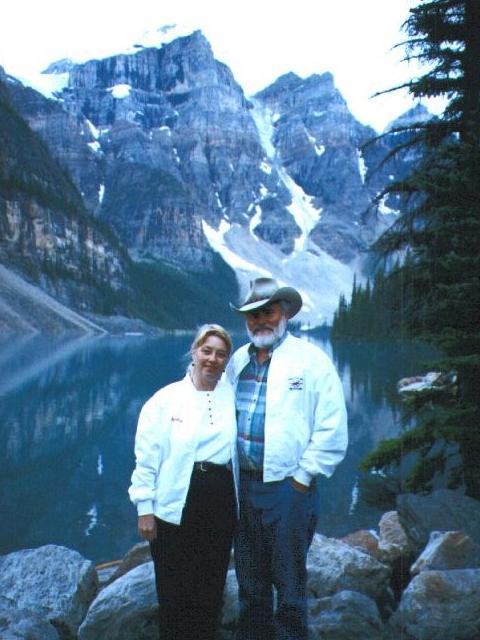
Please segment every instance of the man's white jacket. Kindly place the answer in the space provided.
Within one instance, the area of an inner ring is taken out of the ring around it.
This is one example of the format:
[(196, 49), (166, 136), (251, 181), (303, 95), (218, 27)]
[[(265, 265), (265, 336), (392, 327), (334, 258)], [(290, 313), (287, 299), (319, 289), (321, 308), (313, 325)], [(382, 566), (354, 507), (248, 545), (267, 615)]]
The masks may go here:
[[(137, 506), (138, 516), (152, 514), (165, 521), (174, 524), (180, 524), (189, 487), (199, 438), (199, 396), (188, 375), (184, 379), (166, 386), (155, 393), (143, 406), (139, 416), (135, 442), (136, 467), (132, 475), (129, 495), (132, 502)], [(230, 449), (238, 503), (238, 460), (236, 442), (236, 424), (233, 388), (224, 374), (213, 392), (216, 417), (230, 434)]]
[[(269, 368), (266, 395), (265, 436), (263, 476), (264, 482), (275, 481), (291, 476), (303, 484), (308, 485), (318, 473), (330, 477), (345, 455), (348, 442), (347, 417), (342, 385), (332, 361), (322, 350), (308, 342), (287, 334), (284, 340), (273, 352)], [(238, 383), (238, 377), (249, 361), (248, 343), (235, 352), (229, 364), (227, 372), (234, 386)]]

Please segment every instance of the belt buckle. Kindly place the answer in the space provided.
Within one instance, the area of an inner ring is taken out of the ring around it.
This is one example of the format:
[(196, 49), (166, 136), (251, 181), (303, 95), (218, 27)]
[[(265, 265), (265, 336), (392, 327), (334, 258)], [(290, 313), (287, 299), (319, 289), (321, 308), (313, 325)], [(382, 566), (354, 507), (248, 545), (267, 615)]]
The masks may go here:
[(202, 461), (201, 463), (200, 461), (199, 467), (202, 472), (207, 472), (208, 470), (208, 468), (203, 465), (206, 464)]

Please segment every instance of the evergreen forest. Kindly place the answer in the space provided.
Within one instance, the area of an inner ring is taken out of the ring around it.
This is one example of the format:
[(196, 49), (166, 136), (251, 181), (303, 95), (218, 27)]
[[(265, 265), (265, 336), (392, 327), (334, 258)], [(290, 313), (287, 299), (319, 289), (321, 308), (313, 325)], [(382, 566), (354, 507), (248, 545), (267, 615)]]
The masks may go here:
[[(399, 464), (406, 454), (415, 452), (418, 460), (406, 479), (404, 489), (417, 492), (431, 490), (434, 476), (442, 473), (448, 488), (462, 487), (468, 495), (480, 499), (480, 124), (480, 3), (476, 0), (422, 0), (410, 13), (404, 25), (406, 59), (422, 62), (423, 74), (404, 85), (415, 98), (442, 96), (447, 97), (447, 106), (441, 117), (392, 130), (403, 141), (393, 153), (421, 144), (422, 160), (409, 176), (388, 186), (371, 206), (387, 194), (399, 195), (407, 205), (407, 210), (377, 241), (372, 248), (378, 267), (366, 284), (354, 283), (351, 300), (341, 297), (332, 328), (332, 338), (406, 338), (430, 342), (440, 349), (442, 355), (433, 367), (454, 382), (446, 395), (428, 391), (411, 398), (409, 408), (416, 422), (398, 438), (384, 441), (363, 463), (364, 470), (384, 470)], [(457, 450), (460, 463), (448, 466), (446, 453)]]

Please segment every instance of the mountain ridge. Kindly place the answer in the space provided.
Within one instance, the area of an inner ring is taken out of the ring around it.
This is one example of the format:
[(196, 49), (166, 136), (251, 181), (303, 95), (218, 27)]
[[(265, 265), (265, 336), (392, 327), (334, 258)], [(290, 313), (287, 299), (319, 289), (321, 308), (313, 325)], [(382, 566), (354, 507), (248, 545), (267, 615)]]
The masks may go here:
[(340, 294), (349, 295), (355, 271), (360, 277), (370, 243), (399, 215), (394, 201), (384, 202), (383, 208), (369, 209), (369, 202), (404, 166), (387, 165), (374, 171), (390, 150), (388, 141), (379, 140), (365, 148), (364, 143), (376, 133), (354, 119), (330, 72), (302, 78), (290, 72), (248, 99), (227, 66), (214, 58), (210, 44), (199, 30), (157, 48), (153, 47), (79, 64), (64, 61), (50, 65), (49, 70), (69, 76), (53, 101), (13, 89), (15, 107), (43, 139), (51, 153), (70, 174), (91, 214), (112, 228), (135, 261), (159, 261), (185, 272), (211, 272), (216, 252), (235, 271), (242, 296), (253, 276), (265, 273), (300, 289), (306, 303), (300, 318), (305, 324), (315, 325), (330, 321)]

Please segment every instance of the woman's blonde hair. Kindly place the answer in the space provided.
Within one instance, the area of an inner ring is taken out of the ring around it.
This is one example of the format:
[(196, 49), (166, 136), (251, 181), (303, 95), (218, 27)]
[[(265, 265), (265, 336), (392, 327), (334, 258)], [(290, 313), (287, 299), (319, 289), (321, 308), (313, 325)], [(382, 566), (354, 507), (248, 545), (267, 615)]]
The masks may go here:
[(227, 355), (230, 357), (233, 347), (232, 339), (227, 331), (221, 326), (217, 324), (204, 324), (198, 329), (195, 337), (191, 345), (190, 354), (192, 354), (197, 348), (201, 347), (210, 336), (215, 336), (223, 340), (227, 347)]

